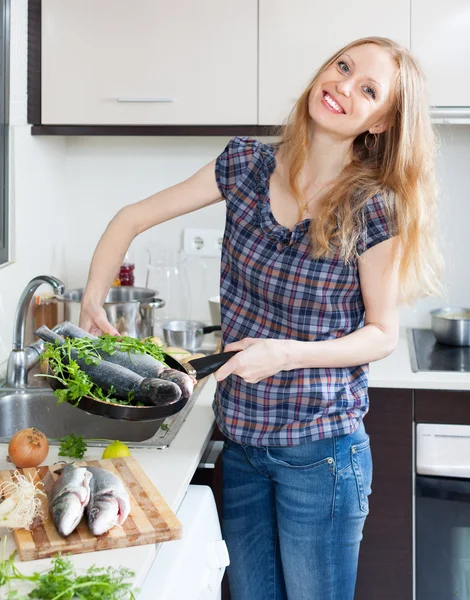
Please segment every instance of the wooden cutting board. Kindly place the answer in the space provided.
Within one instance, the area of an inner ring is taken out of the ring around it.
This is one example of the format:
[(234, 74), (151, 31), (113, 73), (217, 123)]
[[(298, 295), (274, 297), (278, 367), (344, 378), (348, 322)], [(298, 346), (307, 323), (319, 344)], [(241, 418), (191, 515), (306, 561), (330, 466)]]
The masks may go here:
[[(74, 532), (65, 539), (59, 535), (50, 516), (47, 498), (43, 499), (43, 519), (31, 531), (20, 529), (13, 532), (20, 559), (24, 561), (50, 557), (59, 552), (74, 554), (155, 543), (182, 538), (182, 525), (140, 466), (134, 457), (112, 459), (75, 462), (79, 466), (89, 466), (100, 467), (111, 471), (120, 477), (126, 487), (130, 497), (131, 511), (122, 527), (116, 526), (101, 536), (92, 536), (87, 525), (86, 514)], [(18, 469), (21, 473), (35, 477), (35, 481), (42, 480), (46, 492), (51, 489), (54, 482), (58, 477), (53, 471), (59, 469), (61, 465), (55, 465), (26, 469)], [(0, 481), (12, 479), (14, 470), (0, 472)]]

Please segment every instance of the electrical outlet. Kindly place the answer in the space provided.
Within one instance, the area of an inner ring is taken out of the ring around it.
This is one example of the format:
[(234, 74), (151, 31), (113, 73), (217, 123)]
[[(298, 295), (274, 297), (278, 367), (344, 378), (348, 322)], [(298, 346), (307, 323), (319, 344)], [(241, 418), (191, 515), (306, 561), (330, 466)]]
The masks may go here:
[(189, 255), (195, 255), (203, 257), (216, 257), (220, 256), (222, 246), (223, 234), (223, 230), (219, 229), (184, 229), (184, 251)]

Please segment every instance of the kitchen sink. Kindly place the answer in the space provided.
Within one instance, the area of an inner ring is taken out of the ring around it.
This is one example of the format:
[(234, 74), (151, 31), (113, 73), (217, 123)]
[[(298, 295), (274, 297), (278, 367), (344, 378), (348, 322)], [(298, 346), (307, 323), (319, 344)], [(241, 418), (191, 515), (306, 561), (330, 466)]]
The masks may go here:
[(0, 443), (8, 443), (10, 439), (18, 430), (29, 427), (36, 427), (47, 436), (51, 444), (58, 444), (59, 438), (71, 433), (85, 437), (89, 446), (106, 446), (110, 440), (121, 440), (131, 447), (167, 448), (173, 439), (194, 403), (203, 385), (199, 384), (187, 404), (180, 412), (165, 419), (147, 422), (135, 422), (115, 420), (87, 413), (66, 403), (57, 404), (57, 399), (49, 388), (27, 388), (23, 390), (0, 387)]

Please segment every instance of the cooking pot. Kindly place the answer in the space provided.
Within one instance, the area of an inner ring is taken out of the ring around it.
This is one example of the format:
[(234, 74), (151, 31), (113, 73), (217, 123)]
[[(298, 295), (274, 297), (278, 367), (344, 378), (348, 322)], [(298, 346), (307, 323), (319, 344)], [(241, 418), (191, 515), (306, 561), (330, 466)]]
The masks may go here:
[[(110, 324), (118, 330), (121, 335), (130, 336), (136, 338), (144, 338), (153, 335), (154, 310), (165, 306), (164, 300), (156, 297), (158, 292), (145, 288), (127, 286), (111, 287), (103, 305)], [(66, 291), (61, 295), (56, 296), (57, 300), (64, 304), (64, 319), (78, 326), (84, 289), (80, 288)]]
[(204, 335), (212, 332), (221, 330), (221, 325), (206, 326), (204, 322), (192, 320), (171, 320), (162, 324), (162, 329), (165, 341), (170, 346), (175, 346), (193, 352), (199, 349), (203, 343)]
[(449, 345), (456, 346), (470, 346), (470, 309), (458, 307), (457, 308), (448, 307), (439, 309), (431, 311), (432, 325), (433, 332), (438, 342)]

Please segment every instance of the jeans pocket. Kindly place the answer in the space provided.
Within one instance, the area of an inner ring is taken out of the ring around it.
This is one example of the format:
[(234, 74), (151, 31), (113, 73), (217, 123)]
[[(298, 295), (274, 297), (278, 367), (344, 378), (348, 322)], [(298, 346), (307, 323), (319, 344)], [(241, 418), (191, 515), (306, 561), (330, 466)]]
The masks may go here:
[(304, 445), (289, 447), (266, 447), (266, 457), (273, 463), (294, 469), (314, 469), (326, 465), (328, 466), (333, 473), (335, 461), (332, 456), (323, 456), (321, 459), (318, 455), (318, 452), (312, 451), (311, 444), (304, 444)]
[(360, 508), (364, 513), (368, 514), (369, 510), (369, 496), (371, 493), (372, 474), (373, 468), (370, 446), (370, 441), (368, 438), (366, 441), (351, 447), (351, 461), (355, 477)]

